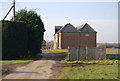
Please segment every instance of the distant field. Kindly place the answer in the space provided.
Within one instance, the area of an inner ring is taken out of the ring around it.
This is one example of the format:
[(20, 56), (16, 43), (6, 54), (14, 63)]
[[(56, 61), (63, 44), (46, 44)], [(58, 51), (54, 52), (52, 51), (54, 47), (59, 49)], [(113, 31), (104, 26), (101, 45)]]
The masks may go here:
[(120, 53), (120, 49), (108, 48), (106, 50), (106, 54), (120, 54), (119, 51)]
[[(120, 49), (110, 48), (106, 48), (106, 54), (120, 54), (119, 51), (120, 53)], [(66, 49), (52, 49), (54, 50), (50, 50), (50, 51), (63, 52), (68, 52), (68, 50)], [(48, 51), (47, 49), (46, 51)]]

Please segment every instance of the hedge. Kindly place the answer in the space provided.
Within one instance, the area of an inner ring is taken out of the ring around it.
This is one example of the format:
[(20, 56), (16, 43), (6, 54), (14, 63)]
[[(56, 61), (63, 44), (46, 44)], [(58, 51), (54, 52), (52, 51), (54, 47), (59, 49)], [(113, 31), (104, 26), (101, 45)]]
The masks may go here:
[(25, 57), (28, 53), (28, 29), (27, 24), (23, 22), (11, 21), (2, 21), (2, 59), (17, 59)]

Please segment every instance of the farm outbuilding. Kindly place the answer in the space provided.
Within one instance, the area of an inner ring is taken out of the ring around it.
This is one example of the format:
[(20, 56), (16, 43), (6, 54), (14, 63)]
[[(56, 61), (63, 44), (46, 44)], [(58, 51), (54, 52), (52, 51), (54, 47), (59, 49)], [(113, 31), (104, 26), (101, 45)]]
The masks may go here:
[(87, 23), (83, 24), (78, 27), (75, 27), (71, 24), (69, 23), (64, 26), (55, 26), (54, 42), (54, 49), (67, 49), (68, 47), (72, 48), (70, 47), (96, 47), (96, 36), (97, 32)]

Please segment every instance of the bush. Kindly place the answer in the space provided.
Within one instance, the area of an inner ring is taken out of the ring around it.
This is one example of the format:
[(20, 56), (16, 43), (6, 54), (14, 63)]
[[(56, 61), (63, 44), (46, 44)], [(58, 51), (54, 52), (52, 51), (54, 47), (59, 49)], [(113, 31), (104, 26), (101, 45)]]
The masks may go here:
[(118, 54), (106, 54), (106, 58), (112, 60), (120, 60), (120, 55)]
[(45, 32), (43, 20), (42, 22), (41, 17), (37, 14), (38, 13), (32, 10), (26, 11), (28, 10), (22, 9), (20, 10), (17, 12), (16, 12), (15, 16), (15, 20), (18, 21), (23, 21), (27, 23), (28, 25), (29, 23), (29, 27), (28, 30), (29, 28), (28, 33), (28, 38), (29, 42), (28, 40), (28, 46), (29, 54), (33, 56), (35, 56), (39, 53), (42, 53), (41, 49), (43, 38), (44, 32)]
[(27, 26), (24, 22), (20, 22), (14, 21), (16, 22), (10, 21), (2, 21), (2, 59), (15, 59), (22, 58), (26, 56), (28, 52), (28, 31)]

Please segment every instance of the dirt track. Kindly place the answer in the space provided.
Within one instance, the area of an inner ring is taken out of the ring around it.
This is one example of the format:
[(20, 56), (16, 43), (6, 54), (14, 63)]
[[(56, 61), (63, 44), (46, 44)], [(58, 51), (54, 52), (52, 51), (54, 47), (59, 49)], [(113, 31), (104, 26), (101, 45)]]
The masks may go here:
[(15, 68), (13, 72), (9, 74), (2, 78), (5, 79), (55, 79), (55, 77), (51, 78), (53, 76), (55, 75), (53, 75), (54, 65), (58, 62), (57, 59), (58, 57), (60, 61), (61, 58), (62, 59), (60, 56), (64, 57), (63, 56), (57, 53), (55, 53), (51, 55), (51, 53), (46, 53), (48, 54), (43, 54), (43, 59), (38, 60), (30, 63), (23, 66), (17, 67), (16, 70)]
[(2, 79), (49, 79), (52, 75), (52, 69), (51, 71), (52, 66), (57, 62), (50, 60), (37, 60), (39, 61), (35, 61), (25, 66), (16, 68), (15, 71), (10, 74), (9, 74)]

